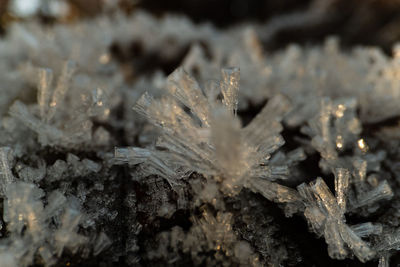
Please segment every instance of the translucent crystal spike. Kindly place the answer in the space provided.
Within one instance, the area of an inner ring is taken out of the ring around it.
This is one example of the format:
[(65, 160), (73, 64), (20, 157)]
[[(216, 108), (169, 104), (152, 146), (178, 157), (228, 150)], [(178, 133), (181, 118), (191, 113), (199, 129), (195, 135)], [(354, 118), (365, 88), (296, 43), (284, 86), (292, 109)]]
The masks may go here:
[(140, 148), (132, 147), (129, 147), (125, 148), (115, 148), (115, 151), (114, 156), (117, 162), (124, 163), (129, 163), (133, 165), (135, 165), (143, 162), (148, 158), (150, 157), (151, 153), (149, 150)]
[(61, 75), (58, 79), (56, 87), (54, 90), (49, 107), (45, 121), (50, 121), (54, 116), (58, 108), (60, 107), (69, 88), (69, 84), (72, 77), (75, 71), (76, 67), (75, 63), (72, 61), (67, 61), (64, 65), (62, 70)]
[(49, 104), (52, 93), (52, 86), (53, 74), (52, 70), (48, 69), (40, 69), (39, 72), (39, 81), (38, 86), (37, 101), (39, 106), (40, 112), (40, 116), (42, 120), (46, 118), (48, 110), (49, 110)]
[(335, 189), (337, 201), (339, 207), (344, 214), (346, 210), (346, 196), (349, 185), (350, 177), (350, 172), (346, 169), (340, 168), (335, 170)]
[(136, 104), (133, 108), (136, 111), (140, 114), (145, 117), (148, 117), (148, 111), (147, 111), (151, 105), (151, 104), (153, 101), (153, 97), (151, 97), (146, 91), (139, 99)]
[[(190, 135), (183, 136), (179, 134), (174, 135), (164, 135), (163, 138), (157, 141), (157, 146), (166, 148), (169, 152), (173, 152), (168, 156), (164, 153), (159, 153), (162, 151), (157, 151), (157, 154), (166, 158), (175, 159), (176, 163), (180, 160), (181, 164), (189, 166), (193, 168), (194, 170), (199, 171), (204, 174), (208, 173), (209, 168), (215, 166), (214, 170), (218, 170), (216, 162), (214, 162), (215, 150), (210, 145), (199, 147), (198, 143), (194, 141)], [(204, 166), (203, 168), (197, 169), (198, 163)], [(198, 142), (202, 139), (197, 139)]]
[(287, 98), (282, 95), (277, 95), (271, 99), (259, 114), (251, 121), (249, 125), (242, 130), (242, 134), (244, 138), (245, 142), (254, 147), (259, 153), (265, 157), (269, 154), (273, 152), (277, 149), (284, 144), (284, 140), (278, 133), (283, 129), (281, 124), (279, 122), (280, 120), (286, 113), (290, 108), (290, 104)]
[(369, 222), (365, 223), (363, 223), (355, 225), (353, 225), (350, 227), (354, 232), (357, 236), (362, 237), (366, 237), (370, 235), (378, 235), (382, 233), (383, 228), (381, 224), (373, 224)]
[[(260, 135), (259, 137), (263, 140), (257, 140), (259, 141), (257, 144), (255, 139), (248, 139), (246, 135), (243, 135), (244, 139), (245, 142), (250, 146), (254, 147), (257, 152), (261, 155), (262, 155), (263, 159), (260, 159), (260, 162), (267, 162), (269, 158), (270, 154), (271, 154), (276, 151), (279, 147), (283, 146), (285, 142), (282, 136), (277, 134), (277, 135), (268, 136), (264, 136), (264, 138), (263, 139)], [(262, 128), (264, 127), (259, 127)]]
[(339, 223), (338, 225), (340, 230), (341, 235), (343, 239), (347, 244), (349, 248), (353, 251), (354, 255), (362, 262), (365, 262), (372, 259), (375, 255), (375, 251), (370, 248), (366, 242), (365, 242), (352, 231), (347, 225), (343, 223)]
[(303, 183), (296, 187), (299, 194), (305, 201), (306, 202), (304, 202), (306, 206), (312, 206), (313, 204), (316, 205), (316, 201), (315, 196), (311, 187), (306, 184), (307, 183)]
[(325, 225), (324, 235), (326, 243), (328, 244), (328, 252), (330, 257), (336, 259), (344, 259), (347, 255), (347, 251), (345, 248), (345, 244), (340, 234), (338, 227), (338, 221), (332, 219), (328, 219)]
[[(138, 113), (143, 115), (153, 124), (161, 128), (162, 131), (171, 134), (176, 134), (177, 132), (180, 134), (184, 134), (184, 136), (189, 137), (194, 134), (196, 134), (196, 130), (197, 126), (194, 121), (183, 109), (176, 101), (170, 98), (163, 98), (158, 101), (154, 101), (152, 97), (145, 93), (138, 101), (134, 107), (134, 108)], [(200, 136), (194, 135), (193, 137), (197, 139)]]
[(9, 157), (11, 154), (11, 148), (7, 147), (0, 147), (0, 195), (4, 195), (5, 192), (8, 185), (12, 183), (15, 179), (11, 171), (9, 164)]
[(222, 69), (221, 94), (222, 92), (223, 98), (222, 103), (227, 107), (228, 111), (232, 112), (235, 116), (237, 112), (238, 100), (239, 86), (240, 76), (240, 72), (239, 68), (234, 67), (232, 68), (228, 68)]
[(358, 196), (358, 207), (359, 207), (371, 204), (377, 201), (385, 199), (389, 199), (393, 197), (393, 192), (387, 181), (380, 182), (378, 186), (371, 190)]
[(168, 77), (167, 88), (171, 95), (172, 95), (191, 110), (194, 115), (196, 115), (203, 125), (208, 126), (210, 117), (209, 106), (208, 102), (202, 91), (196, 81), (187, 74), (182, 68), (178, 68)]
[(357, 182), (357, 183), (361, 183), (365, 181), (366, 177), (367, 167), (367, 161), (359, 159), (355, 160), (354, 159), (353, 165), (356, 170), (355, 173), (355, 178)]
[(292, 165), (295, 163), (302, 161), (306, 159), (306, 155), (304, 149), (301, 147), (300, 147), (293, 150), (288, 153), (287, 152), (286, 159), (287, 165)]
[(324, 230), (325, 223), (327, 219), (327, 216), (323, 213), (321, 211), (317, 206), (312, 205), (305, 208), (304, 215), (305, 216), (310, 225), (312, 230), (318, 235), (320, 236), (324, 234), (323, 230)]
[(339, 219), (343, 216), (343, 212), (340, 209), (337, 202), (336, 203), (336, 198), (335, 198), (322, 178), (318, 177), (314, 182), (312, 182), (311, 186), (318, 201), (320, 206), (324, 209), (332, 216)]
[(332, 104), (329, 98), (322, 98), (320, 101), (320, 107), (319, 112), (315, 120), (310, 120), (308, 124), (312, 130), (309, 132), (313, 135), (312, 141), (312, 145), (319, 151), (321, 155), (324, 159), (329, 161), (336, 160), (338, 156), (337, 153), (336, 148), (341, 148), (345, 144), (341, 143), (336, 143), (336, 137), (332, 135), (331, 128), (331, 124)]
[(304, 183), (301, 183), (297, 188), (299, 195), (303, 198), (306, 209), (305, 208), (304, 214), (308, 221), (313, 231), (319, 235), (323, 235), (323, 227), (327, 218), (327, 214), (322, 212), (318, 205), (317, 200), (316, 202), (316, 197), (311, 187)]
[(268, 181), (264, 179), (255, 178), (249, 180), (247, 186), (253, 191), (259, 193), (269, 200), (280, 203), (291, 202), (295, 202), (300, 201), (300, 197), (296, 190), (290, 188), (279, 184)]

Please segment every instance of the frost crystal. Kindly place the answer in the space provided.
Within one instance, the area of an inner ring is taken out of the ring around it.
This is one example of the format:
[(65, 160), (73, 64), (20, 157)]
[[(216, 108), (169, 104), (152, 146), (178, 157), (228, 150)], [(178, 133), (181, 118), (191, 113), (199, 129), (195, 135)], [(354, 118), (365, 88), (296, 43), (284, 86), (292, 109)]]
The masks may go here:
[(8, 185), (12, 183), (14, 180), (14, 178), (9, 165), (9, 155), (12, 153), (11, 148), (7, 147), (0, 147), (0, 178), (1, 176), (0, 183), (0, 196), (4, 195)]
[[(350, 226), (346, 225), (344, 214), (349, 211), (346, 207), (346, 203), (348, 198), (347, 193), (349, 189), (350, 177), (349, 171), (345, 169), (337, 169), (335, 172), (335, 185), (336, 197), (332, 194), (322, 178), (319, 178), (309, 186), (305, 184), (298, 186), (298, 190), (305, 202), (306, 207), (304, 214), (308, 221), (313, 231), (319, 235), (323, 235), (328, 245), (328, 250), (329, 254), (332, 258), (343, 259), (348, 255), (349, 248), (359, 260), (363, 262), (370, 260), (375, 256), (376, 251), (360, 238), (367, 237), (372, 234), (377, 235), (382, 233), (382, 226), (370, 223), (366, 223)], [(382, 192), (386, 192), (386, 196), (390, 197), (391, 191), (386, 182), (383, 182), (385, 189), (381, 189), (381, 185), (365, 194), (375, 197), (364, 197), (358, 200), (357, 205), (362, 206), (367, 205), (382, 198)], [(363, 201), (365, 198), (372, 202)]]
[[(135, 107), (136, 111), (147, 117), (152, 124), (160, 128), (162, 133), (155, 147), (163, 149), (117, 148), (115, 154), (117, 160), (132, 164), (147, 163), (146, 171), (164, 176), (173, 185), (180, 182), (176, 179), (186, 173), (195, 171), (207, 177), (212, 176), (221, 184), (221, 189), (228, 194), (237, 194), (243, 186), (261, 193), (269, 199), (282, 202), (291, 202), (297, 199), (295, 191), (279, 184), (268, 182), (278, 179), (286, 179), (288, 174), (288, 167), (268, 164), (271, 154), (285, 143), (279, 133), (282, 129), (280, 121), (290, 108), (290, 104), (284, 96), (278, 95), (270, 100), (256, 118), (246, 127), (241, 127), (240, 121), (234, 116), (236, 112), (239, 81), (239, 70), (235, 68), (222, 70), (222, 81), (217, 84), (202, 89), (195, 80), (188, 75), (183, 69), (178, 69), (168, 77), (167, 88), (169, 94), (157, 101), (147, 94), (142, 96)], [(215, 98), (220, 92), (223, 98), (221, 103)]]
[(299, 186), (299, 191), (303, 198), (307, 200), (306, 205), (305, 215), (310, 223), (313, 230), (324, 236), (328, 246), (328, 250), (329, 254), (332, 258), (343, 259), (346, 257), (348, 252), (346, 247), (350, 248), (355, 255), (363, 262), (364, 262), (370, 259), (375, 255), (374, 251), (369, 248), (368, 245), (357, 236), (352, 229), (347, 226), (344, 221), (344, 210), (339, 207), (338, 203), (322, 179), (318, 178), (310, 187), (303, 185)]
[[(39, 253), (46, 264), (51, 265), (55, 263), (55, 254), (61, 255), (64, 247), (74, 250), (86, 242), (86, 239), (78, 234), (76, 227), (79, 222), (80, 211), (72, 211), (77, 214), (71, 217), (71, 208), (69, 208), (66, 199), (60, 192), (54, 191), (48, 198), (49, 203), (45, 208), (40, 198), (44, 197), (44, 192), (31, 183), (18, 182), (8, 185), (6, 192), (6, 199), (4, 209), (4, 219), (7, 224), (7, 229), (11, 234), (9, 238), (10, 245), (6, 247), (0, 248), (1, 253), (4, 253), (4, 260), (11, 258), (18, 263), (18, 266), (29, 266), (33, 260), (35, 253)], [(54, 225), (53, 220), (57, 221), (60, 216), (63, 218), (60, 225)], [(62, 211), (65, 207), (66, 211)]]
[[(72, 61), (67, 61), (62, 69), (61, 74), (53, 88), (53, 75), (51, 70), (47, 69), (39, 69), (39, 75), (37, 99), (38, 107), (34, 106), (27, 106), (23, 103), (17, 100), (11, 107), (9, 112), (11, 116), (17, 119), (23, 123), (29, 128), (38, 134), (39, 142), (43, 145), (53, 145), (64, 146), (88, 143), (92, 140), (92, 118), (104, 116), (108, 116), (109, 110), (106, 105), (107, 101), (107, 92), (100, 88), (78, 92), (82, 89), (71, 83), (76, 67)], [(88, 84), (88, 86), (96, 86), (93, 84)], [(75, 82), (77, 78), (82, 79), (82, 77), (76, 77)], [(71, 111), (74, 107), (76, 111)]]

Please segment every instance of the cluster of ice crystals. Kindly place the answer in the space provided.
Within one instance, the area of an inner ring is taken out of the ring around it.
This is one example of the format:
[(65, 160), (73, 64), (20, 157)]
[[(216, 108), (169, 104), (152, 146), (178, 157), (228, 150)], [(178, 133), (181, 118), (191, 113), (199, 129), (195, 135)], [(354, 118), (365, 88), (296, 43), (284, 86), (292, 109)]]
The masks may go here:
[[(350, 227), (346, 225), (344, 215), (345, 211), (345, 207), (343, 207), (343, 199), (339, 191), (336, 197), (331, 193), (324, 181), (320, 178), (319, 178), (310, 185), (301, 184), (298, 188), (299, 192), (306, 201), (305, 215), (309, 222), (312, 229), (320, 235), (323, 235), (328, 245), (328, 250), (329, 254), (332, 258), (343, 259), (347, 256), (349, 248), (362, 262), (369, 260), (376, 254)], [(336, 178), (340, 184), (347, 183), (340, 179), (341, 175)]]
[(200, 253), (195, 249), (200, 245), (196, 242), (200, 241), (204, 244), (199, 244), (205, 246), (210, 250), (215, 251), (215, 259), (223, 261), (223, 256), (232, 256), (237, 259), (238, 263), (242, 265), (253, 266), (259, 266), (258, 257), (254, 253), (248, 243), (244, 241), (237, 242), (237, 238), (232, 229), (232, 214), (219, 212), (215, 218), (210, 212), (204, 211), (202, 219), (196, 220), (194, 225), (190, 230), (189, 236), (186, 240), (186, 249), (190, 249), (190, 253)]
[[(222, 80), (218, 83), (214, 83), (203, 88), (182, 69), (178, 69), (168, 77), (167, 90), (169, 94), (157, 100), (145, 93), (138, 102), (134, 109), (142, 114), (154, 125), (159, 127), (162, 133), (156, 144), (156, 149), (128, 148), (116, 148), (115, 155), (117, 160), (132, 164), (147, 163), (146, 171), (152, 174), (156, 173), (164, 177), (172, 184), (177, 184), (179, 175), (190, 172), (197, 172), (208, 177), (213, 176), (221, 185), (221, 190), (229, 194), (237, 194), (243, 186), (251, 188), (256, 191), (259, 186), (269, 187), (271, 183), (267, 180), (284, 179), (289, 175), (287, 166), (267, 164), (271, 154), (285, 142), (279, 134), (282, 129), (280, 121), (290, 108), (290, 104), (284, 96), (278, 95), (270, 100), (254, 120), (247, 127), (242, 127), (240, 122), (235, 116), (237, 107), (239, 84), (239, 70), (235, 68), (222, 70)], [(290, 189), (278, 184), (273, 184), (273, 188), (265, 196), (272, 200), (293, 201), (294, 196)], [(217, 97), (220, 93), (223, 98), (220, 103)]]
[[(328, 98), (321, 98), (319, 106), (319, 111), (316, 116), (309, 121), (307, 126), (302, 128), (302, 132), (312, 137), (311, 144), (320, 154), (324, 161), (320, 163), (324, 165), (329, 169), (337, 163), (339, 156), (339, 152), (344, 151), (352, 147), (356, 143), (358, 136), (361, 132), (361, 125), (355, 114), (357, 105), (355, 99), (338, 99), (333, 101)], [(366, 150), (364, 142), (362, 143), (362, 151)]]
[[(75, 197), (67, 197), (59, 190), (54, 190), (46, 193), (34, 183), (37, 179), (31, 178), (23, 180), (24, 178), (19, 171), (19, 177), (14, 177), (10, 168), (14, 152), (9, 148), (3, 146), (0, 150), (1, 163), (0, 167), (2, 186), (1, 196), (3, 200), (3, 211), (2, 218), (6, 224), (5, 226), (7, 235), (0, 240), (0, 258), (1, 266), (31, 266), (35, 258), (40, 259), (41, 262), (47, 266), (51, 266), (55, 264), (65, 249), (75, 254), (81, 247), (89, 245), (89, 238), (78, 233), (78, 229), (82, 223), (84, 214), (81, 210), (81, 206)], [(93, 249), (93, 254), (96, 255), (109, 246), (112, 241), (102, 232), (96, 239)], [(93, 172), (96, 167), (94, 162), (84, 164)], [(34, 175), (34, 172), (28, 175)]]
[[(79, 88), (72, 90), (71, 81), (76, 67), (72, 61), (68, 61), (64, 65), (62, 72), (55, 85), (53, 85), (53, 75), (51, 70), (47, 69), (39, 69), (39, 74), (37, 98), (38, 106), (28, 106), (18, 100), (12, 105), (9, 112), (11, 116), (17, 119), (23, 123), (29, 128), (38, 134), (39, 142), (43, 145), (49, 145), (68, 146), (89, 143), (92, 139), (92, 118), (99, 116), (108, 116), (110, 111), (107, 107), (107, 94), (102, 88), (94, 88), (90, 90), (91, 85), (89, 82), (86, 92)], [(76, 106), (75, 112), (70, 110)], [(79, 98), (78, 102), (75, 98)], [(81, 93), (76, 92), (81, 90)]]
[(332, 258), (343, 259), (347, 257), (350, 250), (360, 261), (364, 262), (373, 258), (377, 252), (366, 242), (361, 239), (372, 235), (378, 235), (382, 233), (382, 225), (378, 224), (373, 224), (369, 222), (350, 226), (346, 225), (345, 213), (350, 212), (355, 205), (357, 208), (365, 205), (369, 205), (376, 201), (386, 198), (391, 198), (393, 194), (386, 181), (383, 182), (370, 191), (364, 192), (360, 195), (355, 196), (349, 192), (351, 184), (357, 183), (357, 177), (353, 177), (347, 169), (335, 169), (335, 188), (336, 196), (333, 195), (322, 178), (318, 178), (309, 185), (304, 184), (298, 185), (298, 190), (304, 201), (305, 207), (304, 215), (307, 219), (312, 230), (318, 234), (324, 236), (327, 244), (329, 254)]
[(7, 261), (8, 257), (19, 266), (29, 266), (33, 261), (33, 257), (39, 254), (45, 264), (49, 266), (56, 262), (56, 255), (60, 256), (65, 247), (72, 251), (76, 250), (82, 245), (86, 243), (87, 239), (77, 233), (77, 226), (80, 221), (81, 212), (71, 205), (67, 199), (62, 193), (55, 191), (49, 194), (47, 199), (48, 203), (45, 207), (41, 199), (45, 196), (44, 192), (32, 183), (18, 182), (7, 185), (5, 197), (3, 218), (7, 225), (7, 230), (10, 236), (1, 240), (0, 250), (2, 255), (1, 260)]
[[(389, 57), (376, 47), (357, 47), (345, 53), (340, 50), (338, 40), (334, 38), (328, 38), (324, 46), (307, 48), (301, 48), (296, 45), (291, 45), (284, 51), (273, 54), (269, 60), (271, 72), (269, 82), (269, 86), (287, 94), (293, 102), (294, 108), (287, 121), (290, 125), (299, 125), (314, 115), (317, 107), (315, 104), (320, 98), (325, 96), (334, 99), (351, 97), (356, 98), (360, 109), (360, 120), (364, 122), (378, 122), (399, 114), (399, 109), (396, 104), (399, 98), (397, 87), (396, 73), (398, 64), (398, 57)], [(399, 49), (395, 46), (394, 53)]]
[[(201, 218), (192, 218), (193, 225), (186, 234), (180, 227), (174, 227), (170, 232), (163, 232), (158, 236), (159, 242), (157, 250), (150, 252), (148, 257), (153, 259), (162, 256), (168, 259), (168, 250), (172, 250), (175, 257), (168, 262), (173, 263), (179, 256), (179, 252), (188, 253), (195, 264), (198, 265), (204, 263), (208, 265), (231, 266), (231, 265), (248, 266), (261, 266), (257, 255), (247, 241), (239, 240), (232, 228), (232, 214), (227, 212), (218, 212), (215, 217), (210, 210), (204, 210), (202, 214)], [(205, 255), (204, 251), (208, 251), (211, 255)]]

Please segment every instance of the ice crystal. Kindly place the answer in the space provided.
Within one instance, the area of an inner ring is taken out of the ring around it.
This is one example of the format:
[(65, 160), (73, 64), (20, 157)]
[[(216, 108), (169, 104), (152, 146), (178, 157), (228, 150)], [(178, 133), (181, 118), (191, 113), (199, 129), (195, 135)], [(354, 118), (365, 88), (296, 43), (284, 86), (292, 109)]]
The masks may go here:
[[(78, 234), (76, 227), (79, 222), (80, 211), (69, 204), (65, 196), (59, 192), (53, 191), (48, 197), (49, 204), (45, 207), (41, 199), (45, 194), (42, 189), (37, 188), (34, 184), (21, 182), (17, 182), (9, 185), (6, 191), (6, 199), (4, 209), (4, 219), (7, 224), (7, 230), (11, 233), (6, 246), (0, 248), (3, 254), (2, 260), (12, 259), (13, 262), (18, 262), (18, 266), (29, 266), (37, 252), (48, 266), (55, 263), (56, 255), (60, 255), (65, 247), (75, 250), (87, 241), (86, 238)], [(62, 219), (60, 224), (53, 225), (53, 220), (57, 221), (62, 215)]]
[(374, 257), (375, 253), (360, 237), (356, 235), (352, 229), (345, 224), (344, 219), (344, 214), (345, 210), (339, 207), (338, 202), (322, 179), (318, 178), (311, 186), (302, 185), (298, 188), (300, 193), (305, 200), (307, 200), (305, 215), (309, 222), (313, 230), (319, 234), (324, 236), (327, 244), (329, 254), (332, 258), (343, 259), (348, 255), (347, 247), (363, 262), (364, 262)]
[[(298, 186), (298, 190), (305, 202), (305, 209), (304, 214), (314, 232), (325, 237), (329, 254), (332, 258), (343, 259), (348, 255), (349, 248), (362, 263), (375, 257), (376, 251), (360, 238), (372, 235), (377, 235), (382, 233), (382, 226), (373, 224), (369, 222), (357, 225), (350, 226), (346, 225), (345, 213), (352, 210), (347, 208), (348, 194), (350, 182), (356, 182), (352, 179), (349, 171), (345, 169), (336, 169), (335, 174), (335, 188), (336, 196), (333, 195), (322, 178), (318, 178), (309, 185), (303, 184)], [(370, 204), (382, 198), (391, 197), (392, 193), (390, 188), (385, 181), (374, 189), (357, 198), (356, 203), (357, 207)]]
[[(90, 142), (92, 139), (92, 118), (98, 116), (109, 115), (109, 110), (107, 107), (107, 94), (102, 88), (95, 88), (91, 91), (87, 90), (78, 94), (72, 90), (70, 85), (75, 69), (74, 63), (70, 61), (66, 62), (56, 85), (52, 86), (53, 76), (52, 71), (48, 69), (39, 69), (38, 91), (37, 95), (38, 103), (38, 116), (33, 115), (37, 107), (33, 106), (28, 107), (23, 103), (17, 100), (11, 107), (9, 112), (11, 116), (21, 121), (29, 128), (37, 133), (39, 141), (42, 145), (55, 145), (64, 146), (81, 144)], [(77, 103), (73, 101), (73, 97), (78, 97), (81, 99)], [(74, 112), (69, 109), (76, 105), (76, 111)], [(74, 90), (80, 90), (79, 87)], [(69, 92), (69, 98), (66, 97)]]
[[(197, 43), (192, 45), (191, 49), (185, 58), (182, 66), (193, 75), (196, 75), (200, 80), (205, 81), (211, 77), (218, 79), (215, 75), (218, 71), (220, 67), (225, 65), (240, 66), (242, 73), (241, 87), (242, 89), (239, 95), (240, 103), (240, 107), (246, 107), (249, 101), (260, 104), (260, 100), (272, 96), (272, 90), (267, 87), (271, 72), (271, 69), (267, 61), (260, 41), (254, 29), (250, 28), (246, 28), (237, 30), (238, 37), (233, 37), (226, 35), (222, 35), (219, 40), (209, 47), (209, 53), (214, 55), (210, 60), (206, 56), (206, 51)], [(231, 47), (232, 42), (237, 44)]]
[[(215, 265), (228, 266), (234, 264), (242, 266), (261, 266), (257, 255), (246, 241), (239, 241), (238, 238), (232, 228), (232, 214), (219, 212), (215, 217), (209, 210), (204, 210), (201, 218), (193, 218), (193, 225), (187, 233), (184, 233), (181, 228), (175, 227), (169, 232), (163, 232), (158, 237), (159, 241), (157, 250), (149, 253), (148, 257), (153, 258), (157, 258), (161, 256), (168, 257), (168, 249), (172, 250), (176, 256), (175, 260), (177, 260), (179, 252), (188, 253), (196, 264), (206, 263), (208, 265)], [(212, 256), (205, 256), (204, 252), (208, 253)], [(172, 259), (168, 262), (173, 263), (175, 259)]]
[(324, 161), (321, 164), (327, 165), (328, 169), (336, 165), (339, 159), (339, 153), (349, 148), (356, 142), (361, 131), (360, 123), (355, 114), (356, 104), (355, 99), (347, 99), (332, 101), (328, 98), (322, 98), (319, 106), (320, 109), (316, 116), (308, 122), (309, 127), (303, 127), (302, 131), (312, 137), (311, 144), (321, 155)]
[(11, 148), (7, 147), (1, 147), (0, 150), (0, 175), (1, 173), (0, 193), (3, 197), (5, 193), (8, 185), (12, 183), (15, 179), (11, 171), (9, 163), (9, 156), (13, 154)]
[[(221, 190), (229, 194), (237, 194), (243, 186), (251, 188), (255, 191), (259, 191), (269, 199), (281, 202), (291, 202), (297, 199), (295, 191), (286, 187), (269, 181), (288, 178), (288, 167), (268, 164), (268, 160), (273, 152), (281, 146), (284, 142), (279, 133), (283, 129), (279, 121), (290, 108), (290, 104), (284, 96), (278, 95), (271, 99), (268, 103), (253, 121), (245, 127), (241, 127), (240, 121), (235, 117), (237, 106), (237, 100), (239, 85), (239, 70), (235, 68), (222, 70), (222, 80), (218, 83), (214, 83), (202, 89), (195, 80), (188, 75), (183, 69), (178, 69), (168, 77), (167, 88), (169, 94), (157, 101), (145, 93), (140, 99), (135, 107), (136, 111), (147, 117), (150, 122), (161, 129), (162, 134), (157, 142), (156, 147), (164, 149), (117, 148), (115, 152), (117, 160), (132, 164), (147, 163), (146, 171), (164, 176), (171, 184), (179, 183), (177, 179), (186, 173), (194, 171), (208, 177), (213, 176), (221, 185)], [(216, 97), (219, 93), (223, 98), (220, 104)]]

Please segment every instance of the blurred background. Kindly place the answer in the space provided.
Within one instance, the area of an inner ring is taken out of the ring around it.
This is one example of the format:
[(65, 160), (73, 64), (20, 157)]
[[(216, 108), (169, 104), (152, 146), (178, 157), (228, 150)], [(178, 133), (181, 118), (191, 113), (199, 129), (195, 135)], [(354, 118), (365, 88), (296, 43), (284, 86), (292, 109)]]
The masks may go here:
[[(139, 10), (145, 10), (160, 17), (167, 13), (183, 14), (197, 23), (211, 23), (220, 28), (225, 28), (247, 22), (253, 22), (265, 27), (265, 34), (261, 36), (265, 48), (271, 50), (278, 49), (289, 43), (317, 43), (324, 40), (327, 36), (336, 35), (340, 37), (342, 45), (351, 46), (360, 44), (380, 46), (386, 53), (391, 53), (391, 46), (400, 39), (400, 0), (217, 0), (77, 0), (0, 0), (0, 31), (2, 35), (6, 34), (8, 25), (14, 21), (34, 19), (40, 20), (43, 24), (64, 23), (69, 23), (109, 13), (122, 12), (130, 14)], [(280, 24), (276, 25), (279, 17)]]

